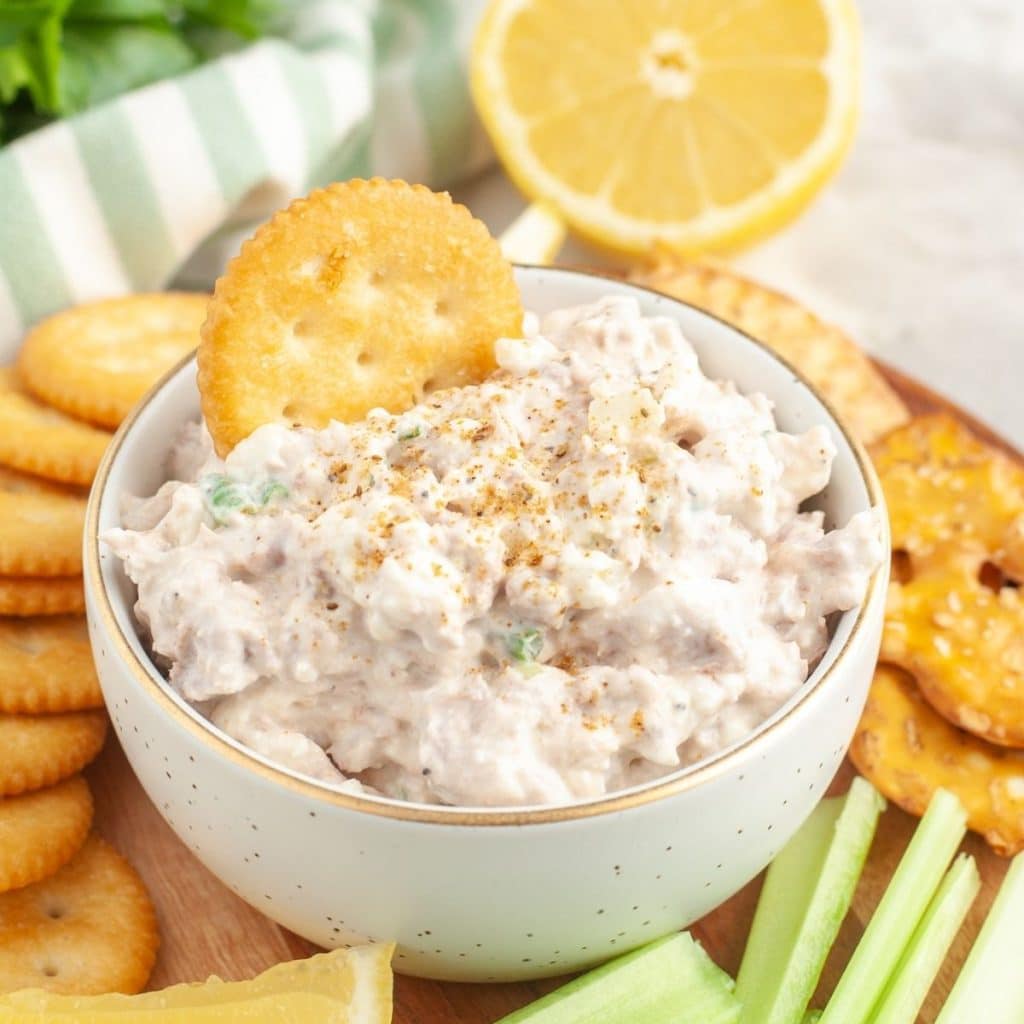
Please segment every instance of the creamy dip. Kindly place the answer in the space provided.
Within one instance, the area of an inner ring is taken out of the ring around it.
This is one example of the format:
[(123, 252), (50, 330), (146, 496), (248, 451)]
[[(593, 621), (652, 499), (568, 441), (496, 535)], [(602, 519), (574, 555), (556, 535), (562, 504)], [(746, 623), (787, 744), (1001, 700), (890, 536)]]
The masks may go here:
[(221, 461), (200, 426), (192, 425), (172, 452), (169, 481), (151, 499), (127, 501), (122, 526), (104, 535), (138, 587), (137, 615), (172, 686), (228, 734), (275, 761), (321, 781), (407, 800), (456, 805), (524, 805), (576, 801), (646, 781), (710, 755), (747, 735), (799, 688), (828, 643), (827, 615), (859, 605), (883, 551), (879, 520), (869, 512), (827, 532), (822, 512), (799, 509), (827, 484), (835, 449), (824, 426), (793, 436), (777, 429), (769, 400), (707, 378), (674, 320), (643, 317), (632, 298), (607, 299), (526, 322), (525, 338), (497, 342), (498, 371), (479, 386), (436, 392), (401, 416), (374, 409), (363, 422), (308, 429), (264, 425)]

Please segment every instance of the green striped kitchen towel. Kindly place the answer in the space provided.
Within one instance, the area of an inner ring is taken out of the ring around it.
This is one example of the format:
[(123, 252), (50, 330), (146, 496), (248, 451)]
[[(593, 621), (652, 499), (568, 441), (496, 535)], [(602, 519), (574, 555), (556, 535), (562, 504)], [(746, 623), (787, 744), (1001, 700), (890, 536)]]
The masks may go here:
[(443, 187), (487, 163), (490, 151), (474, 118), (466, 84), (465, 56), (481, 3), (461, 0), (300, 0), (288, 4), (283, 32), (172, 79), (160, 82), (28, 135), (0, 150), (0, 346), (9, 343), (40, 317), (73, 303), (129, 292), (161, 289), (174, 282), (208, 287), (251, 227), (294, 197), (330, 181), (371, 174), (398, 176)]

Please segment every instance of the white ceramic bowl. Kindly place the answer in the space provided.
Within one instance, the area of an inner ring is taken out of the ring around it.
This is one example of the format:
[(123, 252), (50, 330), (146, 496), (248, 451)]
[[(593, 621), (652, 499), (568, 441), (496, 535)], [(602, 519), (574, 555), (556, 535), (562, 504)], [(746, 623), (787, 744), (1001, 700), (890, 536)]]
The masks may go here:
[[(747, 739), (706, 761), (645, 785), (570, 806), (529, 809), (455, 809), (343, 794), (274, 765), (223, 734), (174, 693), (148, 659), (133, 622), (134, 589), (97, 535), (117, 523), (121, 494), (151, 494), (161, 482), (165, 451), (180, 424), (199, 415), (193, 362), (174, 371), (143, 403), (119, 432), (97, 475), (86, 530), (86, 590), (90, 630), (104, 695), (121, 742), (146, 791), (173, 829), (211, 871), (253, 906), (314, 943), (329, 947), (370, 940), (398, 940), (395, 968), (405, 973), (459, 980), (506, 980), (558, 974), (590, 965), (691, 923), (733, 894), (766, 865), (819, 801), (843, 757), (864, 702), (879, 646), (888, 562), (873, 575), (864, 605), (839, 617), (827, 654), (800, 692)], [(792, 432), (825, 423), (839, 452), (822, 506), (836, 523), (883, 500), (870, 463), (806, 382), (764, 347), (710, 315), (658, 294), (603, 278), (557, 269), (521, 268), (517, 272), (525, 307), (540, 313), (615, 293), (635, 295), (645, 312), (678, 319), (710, 376), (734, 379), (744, 391), (762, 391), (775, 400), (779, 425)]]

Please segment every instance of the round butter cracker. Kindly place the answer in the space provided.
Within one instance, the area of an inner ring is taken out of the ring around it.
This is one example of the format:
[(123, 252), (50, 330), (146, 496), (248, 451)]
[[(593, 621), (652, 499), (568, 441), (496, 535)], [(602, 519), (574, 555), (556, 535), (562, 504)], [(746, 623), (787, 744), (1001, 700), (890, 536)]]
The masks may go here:
[(107, 729), (107, 718), (102, 709), (58, 714), (36, 715), (0, 715), (0, 796), (11, 796), (49, 786), (79, 771), (95, 758), (103, 746)]
[(35, 477), (0, 466), (0, 522), (4, 523), (0, 535), (0, 575), (56, 576), (78, 574), (82, 568), (82, 541), (86, 504), (86, 496)]
[(18, 358), (18, 371), (27, 389), (46, 403), (69, 414), (114, 429), (143, 395), (170, 369), (198, 346), (200, 327), (205, 317), (208, 295), (195, 293), (171, 292), (131, 295), (79, 305), (45, 319), (29, 332)]
[[(79, 774), (50, 787), (21, 795), (0, 798), (0, 894), (31, 884), (54, 873), (77, 853), (87, 836), (93, 817), (93, 802), (87, 783)], [(10, 937), (3, 913), (0, 909), (0, 950), (4, 949)]]
[(0, 618), (0, 713), (24, 713), (31, 714), (63, 712), (103, 707), (103, 698), (96, 673), (85, 620), (82, 616), (44, 616), (17, 618)]
[(261, 425), (273, 423), (321, 428), (331, 420), (355, 421), (377, 406), (398, 413), (419, 401), (430, 390), (479, 382), (495, 368), (494, 343), (499, 337), (521, 335), (523, 312), (513, 273), (486, 227), (445, 195), (403, 182), (377, 179), (340, 182), (295, 201), (256, 231), (216, 284), (197, 357), (203, 414), (221, 456)]
[(27, 393), (14, 370), (0, 367), (0, 464), (49, 479), (86, 486), (90, 484), (111, 437), (109, 433), (74, 419), (42, 403)]
[(39, 577), (23, 576), (0, 576), (0, 615), (20, 616), (60, 615), (70, 613), (80, 613), (84, 611), (84, 596), (82, 576), (70, 576)]
[(132, 866), (102, 839), (90, 835), (76, 856), (51, 877), (19, 890), (0, 894), (0, 991), (36, 988), (63, 994), (137, 993), (145, 986), (155, 962), (159, 939), (155, 914), (144, 885)]

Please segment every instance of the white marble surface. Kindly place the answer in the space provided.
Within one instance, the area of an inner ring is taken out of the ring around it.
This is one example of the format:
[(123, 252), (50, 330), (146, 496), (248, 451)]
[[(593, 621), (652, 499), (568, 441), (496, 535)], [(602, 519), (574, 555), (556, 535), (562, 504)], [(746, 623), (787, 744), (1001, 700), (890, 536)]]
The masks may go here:
[[(809, 210), (787, 230), (736, 259), (740, 269), (799, 298), (821, 314), (845, 327), (864, 347), (957, 401), (1024, 447), (1024, 163), (1024, 2), (1015, 0), (859, 0), (864, 29), (864, 107), (858, 137), (847, 164)], [(522, 208), (522, 201), (498, 170), (455, 192), (498, 231)], [(600, 258), (571, 243), (561, 259), (593, 262)]]

